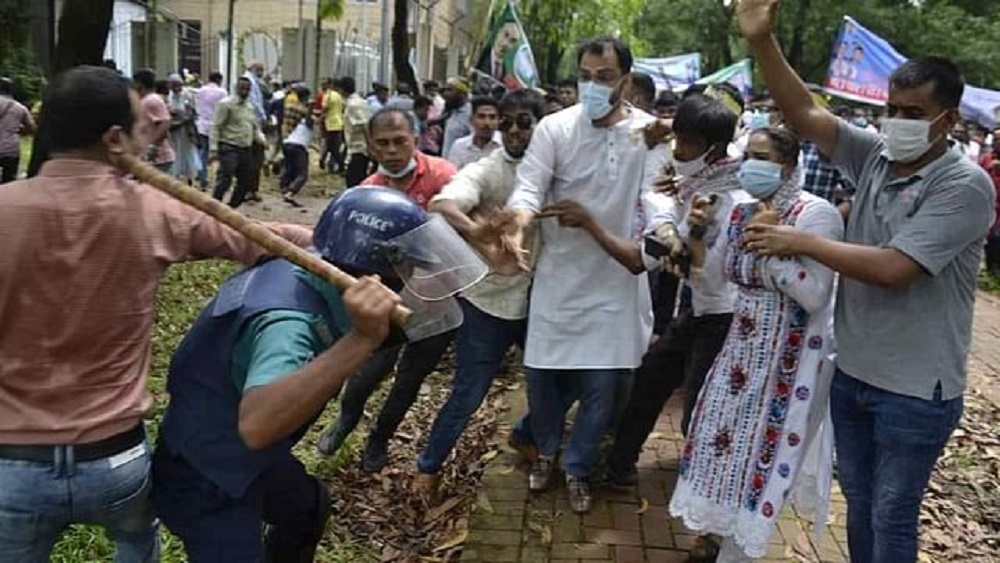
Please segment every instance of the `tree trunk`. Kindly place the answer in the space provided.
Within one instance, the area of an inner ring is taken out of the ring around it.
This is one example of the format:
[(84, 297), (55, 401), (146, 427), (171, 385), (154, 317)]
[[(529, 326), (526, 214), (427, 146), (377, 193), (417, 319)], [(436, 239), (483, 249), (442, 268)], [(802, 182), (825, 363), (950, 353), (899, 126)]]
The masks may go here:
[(811, 0), (799, 0), (798, 6), (793, 19), (792, 38), (788, 53), (788, 61), (792, 68), (798, 69), (802, 69), (802, 63), (804, 47), (804, 39), (806, 19), (810, 8)]
[[(65, 70), (80, 65), (102, 65), (106, 42), (112, 19), (114, 0), (64, 0), (58, 24), (58, 40), (49, 79)], [(37, 175), (41, 166), (49, 157), (48, 143), (46, 141), (47, 124), (42, 120), (34, 138), (28, 170), (29, 177)]]
[(417, 82), (414, 71), (409, 61), (410, 46), (408, 28), (408, 8), (409, 0), (394, 0), (394, 19), (391, 37), (392, 42), (393, 66), (397, 83), (404, 82), (412, 86), (416, 86)]

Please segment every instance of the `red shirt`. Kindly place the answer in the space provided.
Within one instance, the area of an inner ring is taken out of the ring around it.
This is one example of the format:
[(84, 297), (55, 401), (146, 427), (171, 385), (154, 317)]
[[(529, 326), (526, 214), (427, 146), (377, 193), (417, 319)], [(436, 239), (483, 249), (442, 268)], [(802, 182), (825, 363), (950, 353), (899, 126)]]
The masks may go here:
[(985, 170), (992, 180), (996, 191), (997, 197), (995, 208), (995, 220), (990, 232), (993, 235), (1000, 234), (1000, 158), (991, 150), (984, 150), (983, 154), (980, 156), (979, 163)]
[[(411, 199), (423, 208), (426, 209), (431, 200), (451, 179), (457, 172), (456, 167), (450, 162), (442, 158), (426, 155), (418, 151), (414, 154), (417, 165), (408, 185), (404, 191)], [(380, 173), (375, 173), (364, 180), (361, 185), (390, 186), (389, 179)]]

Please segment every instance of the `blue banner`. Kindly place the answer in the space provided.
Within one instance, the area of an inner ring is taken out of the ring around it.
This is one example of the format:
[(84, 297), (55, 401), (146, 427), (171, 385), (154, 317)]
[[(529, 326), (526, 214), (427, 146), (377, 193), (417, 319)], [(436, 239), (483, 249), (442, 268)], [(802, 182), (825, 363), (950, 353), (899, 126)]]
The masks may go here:
[[(831, 94), (850, 100), (884, 106), (888, 98), (889, 77), (895, 69), (908, 60), (885, 40), (859, 24), (852, 17), (844, 16), (844, 20), (834, 46), (824, 90)], [(988, 127), (995, 127), (1000, 116), (1000, 92), (967, 86), (960, 107), (962, 115)]]
[(665, 90), (683, 89), (697, 81), (700, 77), (700, 53), (690, 53), (675, 56), (658, 58), (639, 58), (634, 61), (633, 71), (649, 74), (653, 79), (658, 91)]

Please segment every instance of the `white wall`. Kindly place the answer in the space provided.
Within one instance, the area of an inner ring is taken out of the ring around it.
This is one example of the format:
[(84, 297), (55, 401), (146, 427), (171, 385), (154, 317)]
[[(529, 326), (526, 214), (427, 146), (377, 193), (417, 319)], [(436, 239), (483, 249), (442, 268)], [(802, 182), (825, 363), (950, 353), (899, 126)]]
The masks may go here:
[(146, 12), (145, 8), (129, 0), (115, 0), (112, 20), (104, 55), (105, 59), (114, 59), (122, 73), (126, 76), (131, 76), (136, 69), (132, 69), (133, 51), (133, 40), (131, 30), (131, 22), (137, 21), (141, 22), (146, 20)]

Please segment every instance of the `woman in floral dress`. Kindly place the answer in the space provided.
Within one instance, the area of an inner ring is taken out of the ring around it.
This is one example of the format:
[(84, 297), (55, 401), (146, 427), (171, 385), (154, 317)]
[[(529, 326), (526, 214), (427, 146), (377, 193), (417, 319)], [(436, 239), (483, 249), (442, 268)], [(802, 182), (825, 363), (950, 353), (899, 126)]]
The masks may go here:
[[(786, 129), (766, 127), (752, 132), (739, 176), (742, 187), (758, 201), (737, 206), (729, 220), (726, 274), (739, 288), (731, 331), (702, 388), (683, 450), (678, 483), (669, 506), (672, 516), (683, 518), (687, 528), (724, 537), (719, 560), (737, 561), (764, 555), (777, 518), (797, 479), (808, 449), (813, 448), (808, 457), (822, 469), (819, 478), (798, 479), (828, 490), (816, 491), (821, 499), (828, 496), (829, 477), (833, 443), (828, 439), (816, 439), (826, 415), (829, 383), (828, 356), (832, 350), (832, 323), (835, 276), (831, 270), (810, 259), (762, 257), (743, 245), (743, 230), (752, 223), (782, 224), (823, 237), (841, 239), (844, 221), (835, 208), (826, 201), (802, 191), (797, 182), (798, 138)], [(693, 248), (692, 279), (696, 283), (699, 249)], [(816, 508), (825, 513), (822, 501)], [(697, 214), (688, 221), (699, 221)]]

